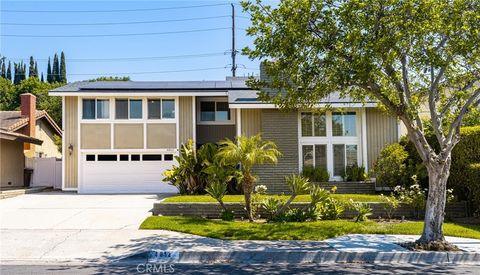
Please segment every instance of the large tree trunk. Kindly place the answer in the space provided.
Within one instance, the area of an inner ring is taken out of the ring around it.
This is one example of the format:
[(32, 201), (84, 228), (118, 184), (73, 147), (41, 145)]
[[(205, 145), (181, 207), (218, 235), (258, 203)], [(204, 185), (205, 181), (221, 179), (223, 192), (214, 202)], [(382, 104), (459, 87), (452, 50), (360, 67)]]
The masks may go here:
[(451, 161), (449, 156), (447, 160), (444, 164), (437, 164), (427, 165), (429, 180), (429, 185), (428, 196), (425, 210), (424, 229), (421, 238), (416, 242), (422, 245), (427, 245), (435, 242), (446, 243), (443, 232), (443, 227), (445, 210), (446, 200), (446, 192), (447, 180), (448, 180)]

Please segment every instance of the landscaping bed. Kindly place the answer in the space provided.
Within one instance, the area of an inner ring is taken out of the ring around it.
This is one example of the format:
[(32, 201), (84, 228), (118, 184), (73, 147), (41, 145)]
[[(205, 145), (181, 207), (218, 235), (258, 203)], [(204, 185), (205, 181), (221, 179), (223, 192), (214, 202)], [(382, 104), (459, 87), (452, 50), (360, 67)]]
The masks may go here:
[[(158, 229), (175, 231), (193, 234), (208, 237), (233, 240), (322, 240), (348, 234), (395, 234), (418, 235), (422, 234), (423, 222), (413, 222), (409, 221), (403, 222), (396, 221), (392, 222), (384, 222), (370, 221), (357, 223), (350, 220), (326, 220), (303, 223), (299, 222), (271, 223), (259, 222), (251, 223), (244, 221), (227, 221), (204, 219), (206, 218), (170, 216), (172, 217), (158, 216), (148, 217), (141, 225), (139, 229)], [(470, 225), (454, 223), (445, 223), (444, 229), (445, 235), (450, 236), (473, 238), (480, 239), (480, 225)]]
[[(219, 204), (212, 201), (207, 200), (208, 196), (179, 196), (177, 197), (171, 197), (172, 199), (179, 198), (185, 198), (186, 201), (189, 197), (194, 197), (193, 202), (169, 202), (165, 200), (159, 203), (154, 203), (154, 206), (152, 210), (153, 215), (172, 216), (188, 216), (192, 217), (219, 218), (222, 210)], [(465, 202), (455, 202), (447, 205), (446, 210), (446, 217), (459, 218), (467, 216), (467, 207)], [(244, 204), (235, 196), (228, 195), (224, 197), (230, 196), (232, 200), (235, 198), (237, 202), (225, 202), (226, 207), (234, 212), (235, 218), (245, 217), (246, 214)], [(415, 212), (413, 208), (402, 203), (396, 210), (393, 216), (400, 219), (402, 216), (408, 219), (415, 217)], [(378, 202), (369, 202), (368, 204), (372, 211), (371, 218), (386, 217), (385, 209), (384, 208), (385, 204)], [(347, 209), (339, 216), (342, 218), (353, 218), (357, 213), (351, 209)], [(291, 208), (302, 208), (306, 206), (308, 202), (297, 201), (291, 204)], [(261, 218), (266, 216), (264, 209), (260, 207), (259, 212)], [(309, 197), (303, 197), (305, 200)], [(180, 199), (175, 200), (180, 201)]]
[[(191, 203), (200, 202), (213, 203), (217, 203), (217, 201), (209, 195), (180, 195), (176, 196), (170, 197), (161, 201), (161, 203)], [(355, 201), (362, 202), (381, 202), (381, 195), (363, 194), (331, 194), (332, 197), (342, 202), (347, 202), (351, 199)], [(227, 203), (234, 202), (240, 203), (244, 201), (244, 195), (225, 195), (222, 200)], [(294, 200), (294, 202), (310, 202), (311, 200), (310, 195), (298, 195)], [(288, 199), (289, 195), (279, 195), (274, 197), (276, 197), (284, 199)], [(259, 199), (261, 200), (265, 199), (268, 195), (259, 195)]]

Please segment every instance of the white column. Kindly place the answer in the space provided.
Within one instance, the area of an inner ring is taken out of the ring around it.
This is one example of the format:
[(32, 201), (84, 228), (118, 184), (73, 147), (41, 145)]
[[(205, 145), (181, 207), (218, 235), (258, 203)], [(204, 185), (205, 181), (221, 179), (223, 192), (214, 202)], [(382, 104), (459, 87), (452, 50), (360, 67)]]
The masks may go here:
[(369, 169), (368, 164), (367, 143), (367, 126), (366, 113), (366, 109), (362, 107), (361, 112), (361, 123), (362, 131), (361, 135), (362, 153), (362, 161), (366, 172), (368, 173)]
[(241, 132), (241, 109), (237, 108), (236, 111), (236, 128), (237, 136), (241, 136), (242, 135)]
[(192, 138), (193, 142), (195, 145), (196, 147), (196, 97), (194, 96), (192, 96), (192, 131)]

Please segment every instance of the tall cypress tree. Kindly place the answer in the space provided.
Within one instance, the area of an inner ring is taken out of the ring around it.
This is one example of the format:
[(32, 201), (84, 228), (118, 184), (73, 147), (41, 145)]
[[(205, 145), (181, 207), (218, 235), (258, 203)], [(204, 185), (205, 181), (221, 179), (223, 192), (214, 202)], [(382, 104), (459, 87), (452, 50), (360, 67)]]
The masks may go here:
[(35, 62), (33, 56), (30, 56), (29, 65), (29, 77), (33, 77), (37, 76), (35, 74)]
[(64, 52), (62, 50), (61, 54), (60, 69), (60, 82), (65, 83), (67, 82), (66, 71), (66, 64)]
[(39, 78), (38, 67), (37, 61), (35, 61), (34, 70), (36, 79), (37, 78), (38, 79)]
[(52, 73), (51, 64), (50, 57), (48, 58), (47, 73), (47, 81), (48, 83), (52, 83), (53, 81), (52, 77)]
[(41, 80), (40, 78), (41, 82), (44, 82), (44, 76), (42, 71), (41, 76)]
[(53, 82), (59, 82), (60, 80), (60, 75), (58, 55), (55, 53), (53, 61), (52, 72), (53, 78), (52, 76)]
[(9, 60), (6, 76), (6, 78), (10, 80), (11, 82), (12, 78), (11, 63)]
[(19, 71), (19, 66), (18, 64), (14, 62), (14, 75), (13, 82), (15, 85), (19, 84), (20, 81), (19, 76), (19, 72), (21, 69)]
[(1, 62), (1, 69), (0, 73), (1, 77), (6, 78), (6, 69), (5, 62), (6, 62), (4, 58), (3, 58)]

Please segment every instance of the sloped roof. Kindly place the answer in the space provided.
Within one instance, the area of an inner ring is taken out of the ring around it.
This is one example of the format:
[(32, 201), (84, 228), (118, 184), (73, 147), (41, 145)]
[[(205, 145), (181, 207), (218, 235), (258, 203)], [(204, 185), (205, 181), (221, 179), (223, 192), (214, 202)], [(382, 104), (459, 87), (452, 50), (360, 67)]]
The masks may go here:
[[(10, 132), (14, 132), (24, 127), (28, 124), (29, 118), (21, 115), (21, 111), (0, 111), (0, 129), (4, 131)], [(44, 117), (48, 121), (54, 130), (61, 136), (62, 132), (60, 128), (53, 120), (46, 111), (42, 110), (36, 110), (36, 119), (38, 120)]]
[(32, 143), (35, 144), (40, 145), (44, 142), (42, 140), (19, 133), (2, 130), (0, 128), (0, 139), (12, 140), (22, 142)]

